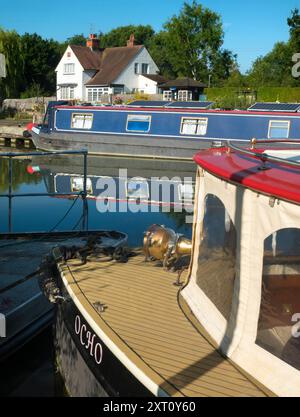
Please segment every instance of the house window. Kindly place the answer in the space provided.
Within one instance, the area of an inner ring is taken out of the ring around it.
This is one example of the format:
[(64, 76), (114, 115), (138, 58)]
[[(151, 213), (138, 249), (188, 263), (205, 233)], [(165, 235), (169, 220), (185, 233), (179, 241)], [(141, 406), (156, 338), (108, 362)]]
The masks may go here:
[(149, 115), (128, 115), (127, 120), (127, 125), (126, 129), (127, 131), (138, 132), (142, 132), (146, 133), (150, 130), (151, 120), (151, 116)]
[(113, 89), (113, 93), (116, 94), (123, 94), (124, 92), (124, 88), (122, 87), (114, 87)]
[(74, 99), (75, 97), (75, 88), (72, 86), (62, 86), (60, 89), (61, 92), (60, 93), (61, 99), (67, 100), (70, 99)]
[(97, 87), (95, 88), (88, 88), (87, 91), (87, 97), (88, 101), (96, 102), (101, 101), (102, 94), (103, 95), (108, 95), (109, 93), (109, 88), (107, 87)]
[(163, 92), (163, 100), (166, 101), (172, 101), (172, 91), (170, 90), (166, 90), (164, 91)]
[(74, 74), (75, 72), (75, 64), (73, 63), (66, 63), (68, 64), (64, 64), (64, 74)]
[(270, 120), (269, 125), (268, 134), (268, 138), (273, 139), (287, 139), (289, 136), (290, 125), (290, 121)]
[(256, 344), (276, 357), (300, 371), (300, 341), (297, 323), (300, 310), (300, 260), (299, 256), (300, 234), (300, 229), (296, 228), (286, 228), (276, 231), (267, 237), (264, 242), (264, 253), (262, 277), (260, 314), (258, 322)]
[(91, 129), (93, 121), (93, 114), (89, 113), (74, 113), (72, 114), (71, 123), (71, 128), (78, 129)]
[(137, 74), (139, 73), (139, 63), (135, 63), (134, 66), (134, 73)]
[(208, 119), (206, 118), (187, 118), (183, 117), (181, 123), (181, 128), (180, 133), (182, 134), (195, 135), (204, 135), (207, 133), (207, 129)]
[(178, 93), (178, 100), (181, 101), (185, 101), (192, 100), (192, 91), (186, 90), (179, 90)]
[(142, 74), (148, 74), (149, 72), (149, 64), (145, 63), (142, 63)]

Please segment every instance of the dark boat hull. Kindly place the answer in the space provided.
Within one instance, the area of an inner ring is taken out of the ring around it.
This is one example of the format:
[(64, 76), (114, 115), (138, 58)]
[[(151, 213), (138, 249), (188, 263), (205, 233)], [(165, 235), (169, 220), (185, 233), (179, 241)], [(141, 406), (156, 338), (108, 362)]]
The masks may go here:
[[(70, 396), (89, 397), (148, 397), (152, 395), (128, 370), (116, 356), (111, 351), (104, 342), (94, 331), (89, 325), (72, 300), (69, 300), (58, 305), (57, 309), (55, 329), (55, 345), (57, 360), (60, 372), (65, 382), (66, 388)], [(67, 296), (66, 290), (62, 289), (62, 293)], [(92, 345), (87, 342), (92, 339)], [(78, 333), (79, 327), (80, 322), (80, 330)]]
[(86, 149), (90, 154), (101, 155), (113, 155), (146, 158), (179, 159), (191, 160), (194, 154), (200, 149), (209, 148), (211, 144), (211, 140), (207, 139), (167, 138), (144, 136), (105, 135), (101, 134), (58, 133), (53, 132), (49, 133), (43, 132), (39, 134), (32, 132), (34, 145), (39, 149), (47, 151), (68, 150), (79, 150)]
[(52, 324), (54, 320), (54, 311), (53, 306), (44, 295), (39, 285), (38, 280), (39, 275), (34, 275), (29, 279), (19, 283), (17, 282), (29, 275), (33, 272), (38, 270), (42, 261), (43, 257), (49, 254), (54, 246), (61, 245), (77, 245), (84, 244), (87, 235), (94, 235), (104, 232), (94, 231), (85, 232), (72, 231), (47, 233), (43, 232), (12, 233), (0, 234), (0, 313), (5, 316), (6, 337), (0, 337), (0, 362), (4, 360), (13, 353), (23, 346), (39, 333)]

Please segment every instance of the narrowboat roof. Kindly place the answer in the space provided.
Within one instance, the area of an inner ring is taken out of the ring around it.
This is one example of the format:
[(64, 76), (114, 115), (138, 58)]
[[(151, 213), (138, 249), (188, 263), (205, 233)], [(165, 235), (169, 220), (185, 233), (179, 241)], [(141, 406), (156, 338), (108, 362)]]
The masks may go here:
[[(277, 147), (272, 147), (273, 143), (271, 143), (269, 148), (261, 148), (257, 149), (249, 148), (238, 148), (232, 145), (209, 149), (201, 151), (194, 156), (194, 161), (205, 170), (216, 176), (229, 182), (238, 184), (264, 194), (293, 202), (299, 204), (300, 202), (300, 141), (297, 148)], [(270, 142), (278, 142), (276, 141), (267, 141)]]
[(296, 112), (270, 111), (271, 112), (263, 111), (234, 110), (210, 109), (189, 108), (171, 107), (136, 107), (128, 105), (119, 105), (115, 106), (107, 105), (98, 106), (88, 105), (80, 105), (76, 106), (64, 105), (58, 105), (52, 106), (59, 109), (82, 110), (94, 110), (109, 111), (116, 110), (132, 112), (140, 111), (147, 112), (153, 112), (178, 113), (180, 110), (180, 113), (205, 113), (209, 114), (220, 113), (227, 115), (244, 115), (253, 116), (258, 115), (267, 116), (269, 115), (273, 117), (275, 116), (288, 117), (300, 117), (300, 112), (294, 113)]

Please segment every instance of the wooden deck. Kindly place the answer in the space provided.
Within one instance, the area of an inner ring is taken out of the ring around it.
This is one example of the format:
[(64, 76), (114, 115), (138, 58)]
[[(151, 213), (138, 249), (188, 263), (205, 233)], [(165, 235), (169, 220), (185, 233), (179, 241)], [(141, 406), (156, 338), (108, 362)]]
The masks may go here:
[[(131, 259), (125, 264), (110, 262), (89, 261), (86, 265), (78, 266), (78, 261), (74, 260), (60, 266), (63, 275), (81, 304), (103, 330), (110, 329), (110, 335), (116, 344), (166, 393), (173, 396), (266, 396), (261, 389), (248, 379), (226, 359), (220, 355), (197, 329), (192, 325), (183, 312), (178, 302), (178, 287), (173, 285), (177, 274), (165, 271), (154, 263), (145, 263), (142, 255), (140, 255)], [(105, 311), (101, 314), (92, 307), (96, 301), (106, 305)]]

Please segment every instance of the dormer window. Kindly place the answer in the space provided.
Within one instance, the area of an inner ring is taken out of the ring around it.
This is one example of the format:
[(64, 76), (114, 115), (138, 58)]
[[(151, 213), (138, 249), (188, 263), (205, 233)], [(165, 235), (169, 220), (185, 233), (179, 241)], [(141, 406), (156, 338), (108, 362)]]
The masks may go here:
[(74, 74), (75, 72), (75, 64), (73, 63), (66, 63), (68, 64), (64, 64), (64, 74)]
[(139, 63), (135, 63), (134, 66), (134, 73), (137, 74), (139, 73)]

